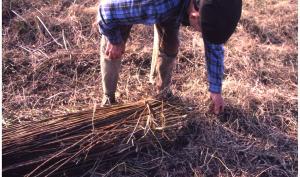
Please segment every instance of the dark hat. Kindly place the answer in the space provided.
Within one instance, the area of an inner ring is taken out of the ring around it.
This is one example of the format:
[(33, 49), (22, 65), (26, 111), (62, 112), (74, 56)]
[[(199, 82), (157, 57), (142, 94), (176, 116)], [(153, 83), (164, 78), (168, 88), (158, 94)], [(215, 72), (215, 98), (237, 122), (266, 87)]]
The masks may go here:
[(240, 18), (242, 9), (242, 0), (205, 0), (203, 6), (201, 10), (201, 22), (203, 38), (208, 41), (215, 44), (221, 44), (226, 42), (230, 37), (234, 31)]

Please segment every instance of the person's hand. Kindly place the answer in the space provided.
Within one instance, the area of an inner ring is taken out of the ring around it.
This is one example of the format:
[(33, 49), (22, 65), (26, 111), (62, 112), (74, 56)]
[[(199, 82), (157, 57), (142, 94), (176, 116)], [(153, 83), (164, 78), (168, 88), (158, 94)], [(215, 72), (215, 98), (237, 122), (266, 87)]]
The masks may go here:
[(211, 93), (210, 95), (212, 103), (210, 109), (210, 111), (217, 115), (224, 111), (224, 108), (225, 104), (221, 94), (215, 93)]
[(108, 40), (108, 42), (106, 48), (105, 53), (109, 58), (110, 59), (120, 59), (125, 50), (125, 44), (123, 43), (116, 45), (111, 44)]

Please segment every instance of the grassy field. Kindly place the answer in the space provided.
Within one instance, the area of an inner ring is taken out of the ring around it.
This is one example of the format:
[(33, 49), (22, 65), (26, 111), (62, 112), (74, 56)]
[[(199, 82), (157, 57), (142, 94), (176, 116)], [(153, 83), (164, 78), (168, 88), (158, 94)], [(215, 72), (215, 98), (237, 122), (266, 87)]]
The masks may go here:
[[(153, 153), (153, 158), (160, 161), (157, 166), (147, 169), (138, 168), (135, 159), (128, 157), (117, 169), (110, 172), (111, 176), (139, 176), (143, 174), (149, 176), (196, 176), (200, 177), (231, 176), (292, 177), (298, 174), (297, 146), (298, 104), (297, 95), (298, 73), (297, 33), (298, 29), (297, 14), (297, 0), (246, 0), (243, 5), (243, 14), (235, 34), (225, 46), (225, 76), (223, 84), (223, 95), (226, 102), (225, 112), (219, 116), (211, 115), (208, 111), (210, 101), (208, 92), (203, 43), (200, 35), (189, 28), (182, 27), (180, 32), (181, 46), (173, 76), (172, 89), (190, 109), (192, 115), (188, 125), (180, 135), (176, 146), (168, 149), (168, 155), (162, 157), (160, 153)], [(24, 123), (68, 113), (79, 111), (84, 108), (91, 108), (96, 104), (100, 104), (102, 92), (99, 55), (100, 35), (96, 24), (97, 0), (76, 1), (72, 0), (35, 1), (25, 0), (4, 0), (2, 8), (3, 78), (3, 126)], [(133, 29), (127, 46), (118, 87), (117, 98), (121, 103), (137, 101), (147, 97), (153, 93), (153, 87), (148, 83), (153, 41), (153, 27), (137, 25)]]

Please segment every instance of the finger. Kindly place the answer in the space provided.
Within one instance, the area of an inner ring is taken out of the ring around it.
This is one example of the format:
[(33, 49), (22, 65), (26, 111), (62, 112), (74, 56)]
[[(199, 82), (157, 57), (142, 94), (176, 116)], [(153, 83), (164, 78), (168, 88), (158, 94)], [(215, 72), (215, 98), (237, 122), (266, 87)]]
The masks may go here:
[(113, 58), (111, 59), (117, 59), (119, 54), (119, 52), (115, 50), (113, 50), (112, 55)]
[(112, 54), (112, 58), (110, 59), (117, 59), (121, 58), (120, 53), (119, 51), (114, 50), (110, 53)]
[(105, 50), (106, 57), (107, 56), (109, 56), (110, 48), (108, 44), (107, 43)]
[(118, 59), (122, 57), (120, 57), (120, 52), (115, 52), (114, 59)]
[(214, 104), (212, 103), (210, 103), (209, 107), (209, 111), (210, 113), (214, 113)]
[(221, 112), (225, 112), (224, 111), (225, 106), (223, 104), (221, 107)]
[(108, 54), (109, 59), (114, 59), (114, 54), (111, 52), (109, 52), (109, 56)]
[(111, 59), (114, 60), (116, 58), (115, 53), (112, 53), (111, 55)]
[(214, 112), (217, 116), (219, 114), (220, 110), (220, 106), (215, 106), (214, 108)]
[(214, 109), (215, 114), (217, 114), (217, 115), (223, 112), (224, 110), (224, 105), (223, 104), (219, 104), (215, 106)]
[(106, 47), (105, 52), (106, 56), (109, 56), (109, 51)]

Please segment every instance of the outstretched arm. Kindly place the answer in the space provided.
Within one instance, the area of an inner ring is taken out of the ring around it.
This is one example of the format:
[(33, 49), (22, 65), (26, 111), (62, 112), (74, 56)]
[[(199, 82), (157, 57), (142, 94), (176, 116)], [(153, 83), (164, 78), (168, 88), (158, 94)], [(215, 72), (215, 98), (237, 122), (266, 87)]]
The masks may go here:
[(222, 95), (222, 81), (224, 73), (224, 49), (223, 44), (213, 44), (205, 40), (204, 41), (205, 46), (205, 50), (206, 64), (208, 77), (209, 87), (210, 96), (212, 101), (212, 105), (211, 110), (213, 113), (217, 114), (221, 113), (224, 109), (224, 101)]

